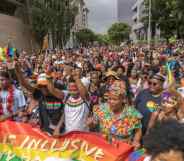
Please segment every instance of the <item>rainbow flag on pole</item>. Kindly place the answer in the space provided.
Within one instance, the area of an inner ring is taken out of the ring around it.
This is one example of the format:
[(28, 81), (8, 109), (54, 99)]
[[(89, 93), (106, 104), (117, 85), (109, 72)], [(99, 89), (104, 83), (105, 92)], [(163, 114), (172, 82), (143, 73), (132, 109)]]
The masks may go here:
[(5, 63), (9, 61), (13, 61), (16, 50), (15, 48), (1, 48), (0, 46), (0, 62), (4, 62)]

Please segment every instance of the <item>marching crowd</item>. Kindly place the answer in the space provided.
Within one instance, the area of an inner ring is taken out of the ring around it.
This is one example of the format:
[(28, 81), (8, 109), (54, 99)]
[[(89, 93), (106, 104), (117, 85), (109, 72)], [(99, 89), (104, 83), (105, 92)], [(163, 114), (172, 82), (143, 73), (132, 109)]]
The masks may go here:
[[(134, 146), (135, 150), (145, 146), (148, 150), (153, 149), (154, 145), (150, 141), (155, 142), (151, 138), (156, 139), (155, 143), (157, 147), (159, 140), (162, 135), (156, 129), (158, 124), (165, 123), (170, 121), (170, 126), (166, 128), (165, 133), (169, 128), (177, 130), (179, 126), (183, 127), (184, 119), (184, 42), (178, 41), (173, 44), (158, 44), (154, 46), (149, 51), (145, 45), (126, 45), (118, 50), (114, 50), (107, 46), (99, 47), (84, 48), (73, 50), (55, 50), (38, 54), (22, 52), (19, 56), (15, 56), (13, 61), (5, 63), (1, 62), (0, 71), (0, 122), (8, 119), (20, 122), (30, 123), (34, 127), (38, 127), (48, 134), (56, 137), (72, 131), (91, 131), (103, 136), (109, 143), (113, 143), (117, 140), (124, 141)], [(173, 149), (184, 152), (182, 146), (178, 146), (182, 149)], [(153, 155), (159, 152), (155, 150), (150, 152)], [(184, 131), (182, 129), (174, 132), (178, 133)], [(165, 131), (163, 126), (159, 131)], [(181, 137), (180, 145), (184, 142)], [(174, 142), (180, 140), (171, 140)]]

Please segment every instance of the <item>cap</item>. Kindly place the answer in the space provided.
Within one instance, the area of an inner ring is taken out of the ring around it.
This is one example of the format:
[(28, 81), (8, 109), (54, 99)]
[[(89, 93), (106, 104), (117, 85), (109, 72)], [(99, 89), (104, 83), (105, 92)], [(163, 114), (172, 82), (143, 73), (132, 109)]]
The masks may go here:
[(165, 81), (165, 77), (163, 75), (156, 73), (158, 74), (153, 75), (152, 78), (153, 79), (160, 80), (158, 81), (164, 82)]

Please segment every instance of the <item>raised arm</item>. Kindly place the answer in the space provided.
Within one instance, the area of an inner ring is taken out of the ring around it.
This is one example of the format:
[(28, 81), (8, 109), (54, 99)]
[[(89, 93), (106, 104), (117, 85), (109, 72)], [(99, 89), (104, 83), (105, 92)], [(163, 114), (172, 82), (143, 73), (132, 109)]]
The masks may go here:
[(47, 86), (50, 93), (57, 98), (63, 100), (64, 98), (64, 93), (60, 90), (54, 87), (53, 83), (51, 78), (48, 78), (48, 85)]
[(88, 92), (86, 88), (81, 81), (80, 76), (80, 72), (75, 70), (76, 71), (73, 71), (72, 75), (75, 81), (79, 91), (81, 97), (85, 100), (89, 99), (88, 98)]
[(15, 67), (15, 73), (18, 79), (18, 80), (22, 86), (26, 88), (28, 91), (33, 92), (34, 92), (35, 88), (36, 87), (31, 86), (28, 82), (23, 76), (23, 74), (21, 70), (19, 62), (16, 62)]

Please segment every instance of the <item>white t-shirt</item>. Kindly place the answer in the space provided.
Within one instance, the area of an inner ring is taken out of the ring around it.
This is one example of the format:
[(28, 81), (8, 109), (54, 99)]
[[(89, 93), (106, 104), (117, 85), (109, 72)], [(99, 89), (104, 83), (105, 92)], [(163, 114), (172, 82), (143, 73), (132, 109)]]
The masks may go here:
[[(87, 103), (83, 102), (83, 103), (75, 107), (74, 106), (70, 106), (70, 105), (66, 103), (64, 108), (65, 122), (65, 132), (68, 133), (66, 132), (77, 131), (88, 131), (88, 127), (86, 125), (86, 121), (89, 113), (89, 109)], [(67, 102), (71, 100), (72, 102), (76, 100), (73, 99), (75, 98), (69, 97)]]
[[(15, 88), (14, 89), (14, 97), (13, 108), (13, 112), (15, 112), (26, 105), (26, 101), (24, 95), (22, 91)], [(0, 93), (0, 97), (2, 101), (3, 113), (7, 115), (9, 114), (8, 110), (7, 109), (7, 102), (8, 104), (7, 99), (8, 95), (8, 91), (3, 91), (3, 89)]]

